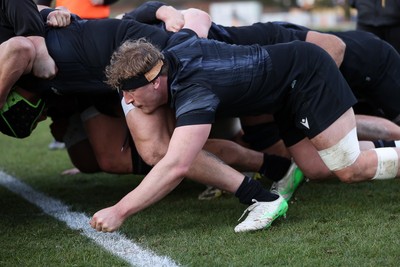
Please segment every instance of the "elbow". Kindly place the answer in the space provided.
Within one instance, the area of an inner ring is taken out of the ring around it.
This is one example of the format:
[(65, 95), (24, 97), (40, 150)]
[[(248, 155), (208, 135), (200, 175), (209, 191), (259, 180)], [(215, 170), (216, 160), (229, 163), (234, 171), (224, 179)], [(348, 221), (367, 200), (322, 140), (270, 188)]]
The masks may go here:
[(177, 164), (174, 168), (174, 169), (173, 173), (174, 172), (176, 177), (187, 177), (190, 169), (190, 165), (181, 164)]
[(201, 38), (207, 38), (209, 30), (211, 26), (212, 22), (210, 15), (206, 12), (198, 9), (192, 8), (190, 8), (184, 12), (185, 26), (190, 25), (194, 26), (195, 24), (195, 31), (197, 35)]

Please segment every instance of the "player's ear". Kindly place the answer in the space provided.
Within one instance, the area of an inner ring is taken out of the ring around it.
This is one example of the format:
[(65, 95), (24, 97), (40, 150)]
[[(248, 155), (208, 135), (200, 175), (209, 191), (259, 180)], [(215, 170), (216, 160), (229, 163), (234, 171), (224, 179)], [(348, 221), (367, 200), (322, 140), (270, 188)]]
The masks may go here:
[(158, 89), (160, 86), (160, 77), (158, 77), (153, 81), (152, 81), (154, 88), (154, 89)]

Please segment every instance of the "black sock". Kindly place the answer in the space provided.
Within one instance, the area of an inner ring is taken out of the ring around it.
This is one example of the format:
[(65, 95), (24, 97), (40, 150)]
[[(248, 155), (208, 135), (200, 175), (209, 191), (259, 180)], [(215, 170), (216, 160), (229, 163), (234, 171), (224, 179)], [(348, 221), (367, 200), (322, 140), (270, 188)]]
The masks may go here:
[(279, 196), (266, 190), (262, 187), (261, 183), (249, 177), (245, 176), (243, 181), (237, 190), (235, 194), (235, 196), (239, 199), (240, 203), (249, 205), (253, 204), (252, 199), (263, 202), (268, 202), (276, 200)]
[(380, 140), (376, 140), (378, 141), (373, 141), (373, 142), (375, 146), (375, 148), (390, 147), (396, 147), (395, 141), (390, 141)]
[(284, 174), (285, 175), (289, 168), (291, 164), (291, 160), (286, 158), (274, 155), (270, 155), (266, 153), (264, 153), (264, 160), (259, 172), (269, 179), (273, 180), (274, 181), (278, 181), (283, 178)]

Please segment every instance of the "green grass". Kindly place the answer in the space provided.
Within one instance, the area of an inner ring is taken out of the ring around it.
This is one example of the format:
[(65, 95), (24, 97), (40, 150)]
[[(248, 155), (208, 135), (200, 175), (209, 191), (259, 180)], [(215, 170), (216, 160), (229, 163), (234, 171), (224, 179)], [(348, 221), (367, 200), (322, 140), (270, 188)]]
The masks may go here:
[[(185, 266), (375, 266), (398, 266), (400, 262), (400, 212), (399, 203), (400, 188), (399, 179), (351, 185), (347, 185), (336, 181), (324, 182), (311, 182), (302, 186), (290, 206), (286, 219), (280, 219), (268, 230), (251, 233), (235, 234), (233, 229), (245, 207), (238, 203), (237, 199), (227, 194), (214, 201), (197, 201), (197, 195), (206, 187), (186, 180), (165, 199), (144, 211), (128, 219), (122, 227), (121, 232), (134, 242), (161, 255), (165, 255)], [(65, 151), (48, 151), (47, 146), (51, 139), (47, 122), (41, 124), (31, 137), (20, 141), (0, 135), (0, 168), (29, 184), (36, 189), (71, 206), (74, 211), (84, 212), (90, 215), (100, 209), (116, 202), (140, 182), (141, 176), (104, 174), (64, 176), (60, 175), (61, 171), (72, 167)], [(100, 248), (75, 230), (71, 230), (65, 224), (46, 215), (39, 209), (0, 186), (0, 266), (127, 266), (126, 263)]]

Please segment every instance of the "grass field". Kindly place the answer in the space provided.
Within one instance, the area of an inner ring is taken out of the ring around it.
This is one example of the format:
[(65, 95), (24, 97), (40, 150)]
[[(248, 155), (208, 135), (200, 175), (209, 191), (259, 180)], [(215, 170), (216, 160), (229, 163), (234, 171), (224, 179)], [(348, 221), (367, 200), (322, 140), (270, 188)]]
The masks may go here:
[[(178, 265), (189, 266), (400, 266), (400, 203), (399, 199), (400, 185), (398, 179), (353, 185), (347, 185), (334, 181), (321, 183), (311, 182), (302, 186), (296, 196), (294, 202), (290, 203), (287, 218), (278, 220), (270, 229), (253, 233), (235, 234), (233, 229), (245, 208), (234, 197), (227, 195), (213, 201), (198, 201), (197, 196), (205, 187), (186, 180), (164, 200), (150, 208), (128, 219), (119, 232), (135, 244), (160, 256), (166, 256)], [(87, 237), (78, 229), (72, 229), (64, 222), (51, 217), (40, 208), (28, 202), (18, 195), (0, 185), (0, 266), (129, 266), (129, 263), (101, 247)], [(99, 209), (113, 204), (138, 184), (142, 178), (129, 175), (122, 176), (102, 174), (65, 176), (59, 175), (63, 170), (72, 167), (64, 150), (58, 151), (48, 151), (47, 146), (51, 139), (47, 122), (43, 122), (31, 137), (20, 141), (0, 135), (0, 169), (29, 185), (35, 190), (70, 206), (71, 212), (84, 213), (89, 217)], [(141, 266), (146, 266), (144, 262), (136, 262)], [(138, 251), (128, 251), (133, 255)]]

